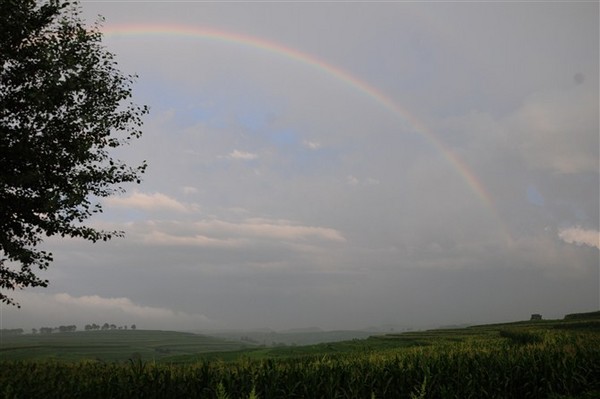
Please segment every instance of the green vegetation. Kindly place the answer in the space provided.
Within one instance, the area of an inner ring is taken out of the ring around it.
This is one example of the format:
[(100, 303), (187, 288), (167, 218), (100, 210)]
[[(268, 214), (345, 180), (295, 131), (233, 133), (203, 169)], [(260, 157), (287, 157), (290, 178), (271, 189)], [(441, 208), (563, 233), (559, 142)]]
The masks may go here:
[[(257, 347), (234, 351), (232, 346), (210, 353), (201, 354), (183, 350), (194, 335), (174, 333), (138, 331), (90, 332), (98, 338), (114, 335), (114, 341), (105, 338), (101, 345), (117, 345), (127, 342), (131, 349), (135, 344), (135, 338), (146, 340), (145, 347), (150, 347), (151, 334), (171, 334), (173, 348), (182, 348), (179, 354), (173, 351), (147, 363), (139, 358), (119, 362), (83, 361), (4, 361), (0, 368), (0, 396), (7, 398), (42, 397), (47, 398), (81, 397), (90, 398), (149, 398), (190, 397), (213, 398), (522, 398), (591, 398), (600, 395), (600, 325), (595, 318), (577, 318), (559, 321), (535, 321), (396, 334), (349, 341), (298, 347)], [(82, 337), (89, 333), (64, 333), (65, 336)], [(130, 341), (122, 341), (131, 334)]]
[(76, 1), (58, 0), (1, 0), (0, 8), (0, 302), (17, 305), (10, 292), (28, 287), (46, 287), (48, 282), (39, 276), (36, 269), (47, 269), (53, 260), (52, 254), (40, 248), (46, 237), (55, 236), (79, 238), (94, 242), (124, 235), (119, 231), (104, 231), (82, 223), (102, 210), (101, 198), (124, 192), (126, 184), (138, 183), (147, 166), (145, 162), (133, 167), (114, 156), (116, 148), (124, 146), (141, 136), (142, 117), (148, 112), (147, 106), (138, 106), (131, 101), (134, 77), (120, 72), (114, 56), (102, 43), (100, 23), (87, 27), (81, 16), (81, 9)]
[(311, 345), (323, 342), (331, 342), (346, 341), (354, 339), (364, 339), (377, 333), (373, 332), (345, 330), (347, 331), (323, 331), (315, 328), (314, 329), (281, 331), (239, 331), (219, 332), (209, 333), (208, 335), (214, 336), (230, 340), (239, 340), (252, 344), (270, 346)]
[(587, 320), (592, 319), (600, 320), (600, 311), (593, 311), (595, 312), (578, 313), (570, 314), (566, 315), (564, 319), (567, 320), (579, 320), (583, 319)]
[(67, 361), (98, 360), (105, 362), (126, 361), (133, 358), (145, 361), (154, 360), (180, 355), (220, 351), (237, 350), (243, 348), (244, 344), (196, 334), (169, 331), (135, 330), (112, 330), (110, 331), (95, 331), (26, 335), (16, 335), (4, 336), (0, 348), (0, 360), (7, 360), (50, 361), (48, 360)]

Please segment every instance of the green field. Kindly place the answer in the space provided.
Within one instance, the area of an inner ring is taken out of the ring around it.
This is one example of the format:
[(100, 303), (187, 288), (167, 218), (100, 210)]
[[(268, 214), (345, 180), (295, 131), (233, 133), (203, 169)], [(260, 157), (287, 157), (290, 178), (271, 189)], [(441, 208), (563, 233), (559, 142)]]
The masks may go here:
[(0, 346), (0, 360), (21, 360), (36, 361), (47, 360), (68, 361), (95, 360), (111, 362), (116, 361), (125, 361), (132, 358), (146, 360), (157, 360), (175, 356), (220, 351), (240, 350), (250, 345), (237, 342), (196, 334), (168, 331), (142, 330), (110, 330), (44, 334), (8, 335), (2, 337), (2, 342)]
[[(36, 336), (37, 345), (32, 336), (12, 337), (10, 345), (4, 344), (2, 353), (4, 361), (0, 362), (0, 398), (218, 398), (483, 398), (519, 398), (588, 399), (600, 397), (600, 312), (595, 312), (559, 320), (511, 323), (405, 333), (306, 346), (235, 348), (240, 344), (192, 334), (154, 331), (113, 331), (57, 334), (46, 337)], [(142, 354), (123, 361), (123, 354), (134, 351)], [(6, 360), (6, 353), (21, 354), (15, 358), (30, 360)]]
[(241, 340), (242, 342), (253, 343), (257, 345), (274, 346), (288, 346), (311, 345), (326, 342), (332, 342), (345, 341), (355, 339), (364, 339), (376, 334), (381, 335), (381, 332), (344, 330), (324, 331), (316, 329), (306, 329), (308, 330), (284, 331), (224, 331), (207, 332), (204, 334), (235, 341)]

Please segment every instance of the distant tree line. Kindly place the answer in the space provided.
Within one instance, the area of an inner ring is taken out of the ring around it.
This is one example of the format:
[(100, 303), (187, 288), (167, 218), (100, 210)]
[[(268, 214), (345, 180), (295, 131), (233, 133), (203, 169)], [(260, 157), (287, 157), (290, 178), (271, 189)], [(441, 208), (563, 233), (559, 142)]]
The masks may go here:
[(135, 331), (136, 327), (136, 326), (137, 325), (133, 324), (129, 327), (127, 325), (122, 326), (118, 326), (114, 324), (105, 323), (101, 326), (95, 323), (91, 323), (93, 324), (87, 324), (83, 327), (85, 331), (100, 330), (122, 330), (126, 330), (130, 328)]
[[(62, 325), (58, 327), (42, 327), (38, 329), (34, 328), (32, 330), (32, 334), (49, 334), (59, 332), (59, 333), (74, 332), (78, 329), (76, 325), (72, 325), (64, 326)], [(128, 329), (135, 330), (137, 325), (133, 324), (129, 327), (126, 325), (122, 326), (118, 326), (114, 324), (105, 323), (101, 326), (95, 323), (91, 324), (87, 324), (83, 327), (85, 331), (100, 330), (104, 331), (109, 330), (126, 330)], [(20, 328), (18, 329), (4, 329), (0, 330), (3, 334), (18, 335), (23, 333), (25, 331)]]
[(42, 327), (38, 330), (34, 328), (32, 329), (32, 333), (36, 335), (39, 331), (39, 334), (50, 334), (56, 332), (64, 333), (69, 332), (74, 332), (78, 329), (76, 325), (70, 325), (66, 326), (62, 325), (58, 327)]

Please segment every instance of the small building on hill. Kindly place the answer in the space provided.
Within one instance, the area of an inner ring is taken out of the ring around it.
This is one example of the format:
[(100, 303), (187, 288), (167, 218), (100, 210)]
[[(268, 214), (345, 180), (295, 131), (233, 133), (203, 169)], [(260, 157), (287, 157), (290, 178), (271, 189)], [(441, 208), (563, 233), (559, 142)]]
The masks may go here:
[(532, 321), (542, 320), (542, 315), (540, 314), (533, 314), (532, 313), (530, 321), (531, 320)]

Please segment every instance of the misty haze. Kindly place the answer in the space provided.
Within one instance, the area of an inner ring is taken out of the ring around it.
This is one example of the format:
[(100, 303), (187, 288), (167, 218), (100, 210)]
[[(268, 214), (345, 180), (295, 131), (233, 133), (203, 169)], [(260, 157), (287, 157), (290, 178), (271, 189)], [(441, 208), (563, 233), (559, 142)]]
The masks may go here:
[(283, 330), (293, 329), (391, 331), (526, 320), (533, 314), (556, 320), (570, 313), (599, 310), (599, 51), (597, 3), (339, 3), (83, 2), (81, 10), (91, 24), (98, 14), (105, 16), (103, 44), (115, 54), (120, 69), (139, 76), (133, 87), (134, 102), (149, 105), (141, 139), (118, 150), (119, 157), (135, 165), (146, 159), (149, 165), (142, 183), (102, 201), (104, 211), (86, 223), (106, 230), (125, 230), (125, 237), (93, 244), (79, 239), (46, 238), (42, 247), (54, 253), (54, 263), (40, 274), (50, 286), (14, 292), (21, 309), (2, 304), (2, 328), (33, 328), (101, 323), (178, 331)]

